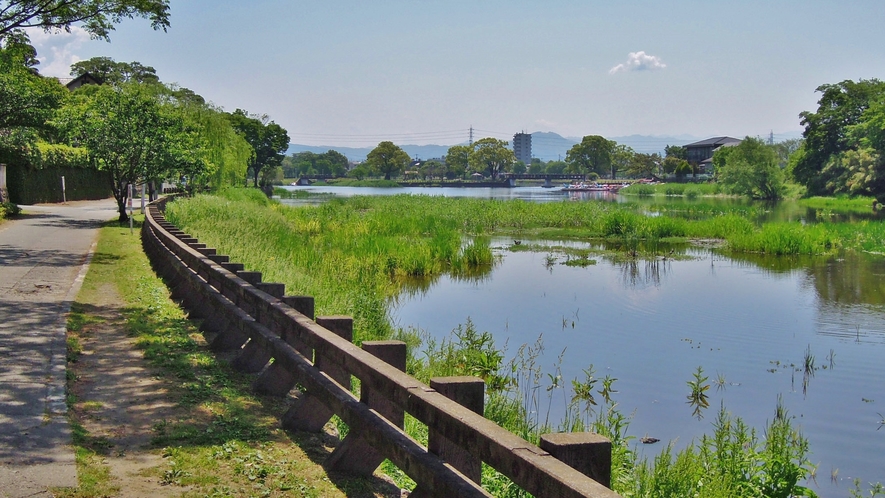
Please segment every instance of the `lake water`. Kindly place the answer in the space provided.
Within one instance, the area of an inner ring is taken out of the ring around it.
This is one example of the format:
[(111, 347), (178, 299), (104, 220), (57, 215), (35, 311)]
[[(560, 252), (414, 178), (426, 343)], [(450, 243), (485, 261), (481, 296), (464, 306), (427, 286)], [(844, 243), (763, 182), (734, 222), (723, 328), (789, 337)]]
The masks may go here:
[[(565, 256), (554, 251), (510, 252), (511, 239), (492, 241), (502, 259), (489, 275), (474, 281), (443, 277), (424, 289), (402, 296), (394, 312), (397, 326), (421, 328), (436, 337), (445, 337), (470, 318), (479, 330), (492, 332), (499, 347), (507, 343), (511, 357), (522, 343), (533, 343), (541, 334), (545, 350), (540, 364), (551, 374), (563, 349), (561, 369), (566, 384), (592, 364), (599, 379), (607, 375), (617, 378), (615, 399), (623, 413), (633, 415), (628, 434), (638, 437), (648, 435), (662, 440), (655, 446), (637, 446), (648, 454), (655, 455), (668, 440), (680, 447), (712, 429), (711, 424), (720, 405), (760, 430), (772, 419), (779, 396), (810, 444), (812, 462), (819, 465), (816, 482), (809, 484), (823, 496), (848, 496), (853, 479), (885, 483), (885, 431), (881, 424), (885, 410), (885, 257), (849, 254), (839, 258), (726, 257), (704, 249), (688, 249), (690, 259), (614, 263), (598, 258), (596, 266), (574, 267), (562, 265)], [(539, 188), (531, 189), (417, 189), (424, 194), (538, 200), (565, 200), (568, 195)], [(686, 401), (690, 390), (686, 383), (699, 365), (709, 378), (709, 407), (699, 421)], [(807, 352), (814, 356), (816, 369), (807, 378), (801, 369)], [(369, 190), (398, 193), (406, 189), (356, 189), (346, 195), (369, 194)], [(552, 421), (561, 413), (561, 397), (553, 404)], [(721, 375), (726, 381), (719, 389), (714, 381)], [(551, 266), (548, 255), (559, 260)]]

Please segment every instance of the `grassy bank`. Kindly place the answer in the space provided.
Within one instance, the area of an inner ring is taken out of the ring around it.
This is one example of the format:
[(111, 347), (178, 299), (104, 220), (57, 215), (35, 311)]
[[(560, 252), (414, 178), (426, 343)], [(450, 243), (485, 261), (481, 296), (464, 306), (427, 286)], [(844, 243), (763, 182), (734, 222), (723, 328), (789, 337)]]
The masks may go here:
[[(77, 364), (90, 341), (102, 340), (107, 327), (120, 327), (122, 335), (131, 337), (133, 346), (143, 353), (145, 364), (169, 395), (165, 401), (172, 413), (154, 421), (144, 452), (161, 461), (142, 474), (165, 487), (164, 495), (175, 488), (184, 496), (388, 496), (399, 491), (379, 479), (330, 478), (319, 465), (331, 449), (320, 435), (286, 433), (279, 428), (278, 416), (286, 410), (280, 400), (252, 395), (251, 377), (231, 370), (226, 360), (209, 351), (197, 328), (170, 298), (168, 289), (154, 274), (142, 250), (137, 230), (134, 236), (112, 223), (101, 230), (95, 256), (68, 321), (69, 397), (80, 486), (70, 490), (58, 490), (57, 495), (75, 497), (117, 496), (128, 484), (111, 475), (107, 461), (121, 456), (112, 436), (91, 433), (86, 429), (91, 412), (101, 407), (99, 402), (78, 396), (80, 378)], [(140, 399), (131, 399), (122, 404), (145, 403)], [(103, 381), (112, 389), (115, 377)]]
[[(667, 242), (694, 239), (721, 239), (727, 245), (721, 250), (788, 254), (827, 254), (842, 250), (868, 250), (885, 240), (885, 233), (880, 222), (799, 224), (776, 223), (759, 226), (748, 218), (754, 207), (712, 208), (698, 219), (677, 215), (646, 216), (633, 206), (602, 203), (532, 203), (402, 196), (335, 199), (317, 207), (287, 208), (245, 191), (232, 191), (216, 197), (205, 196), (170, 204), (167, 215), (177, 225), (252, 269), (264, 272), (266, 281), (284, 282), (290, 292), (314, 295), (321, 314), (353, 314), (358, 339), (399, 337), (410, 343), (409, 372), (422, 380), (437, 375), (471, 374), (485, 378), (490, 391), (485, 415), (532, 442), (544, 431), (593, 429), (614, 440), (614, 488), (625, 496), (813, 496), (796, 484), (811, 473), (805, 441), (791, 427), (791, 418), (781, 410), (763, 431), (755, 431), (723, 409), (711, 428), (711, 434), (678, 453), (669, 449), (650, 461), (638, 458), (627, 435), (628, 418), (618, 412), (609, 378), (597, 379), (591, 369), (583, 379), (564, 380), (540, 370), (534, 362), (539, 345), (525, 345), (508, 361), (489, 335), (477, 331), (468, 323), (445, 341), (432, 341), (415, 331), (395, 330), (388, 321), (387, 306), (404, 288), (426, 284), (443, 273), (469, 279), (488, 271), (495, 261), (488, 238), (497, 235), (525, 238), (599, 240), (626, 258), (660, 257)], [(565, 419), (553, 421), (544, 416), (545, 393), (559, 392), (567, 406)], [(506, 480), (486, 468), (483, 484), (500, 496), (519, 496)], [(406, 425), (420, 441), (426, 431), (412, 420)], [(388, 468), (405, 485), (405, 478)]]

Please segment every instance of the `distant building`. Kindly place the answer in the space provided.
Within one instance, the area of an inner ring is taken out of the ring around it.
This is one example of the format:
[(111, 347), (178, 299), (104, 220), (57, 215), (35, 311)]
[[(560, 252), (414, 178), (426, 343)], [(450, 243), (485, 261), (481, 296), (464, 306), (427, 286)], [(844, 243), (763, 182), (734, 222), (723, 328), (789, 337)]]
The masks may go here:
[(730, 137), (715, 137), (689, 144), (684, 146), (687, 152), (686, 160), (693, 166), (699, 167), (698, 173), (706, 173), (711, 171), (712, 163), (712, 158), (715, 150), (723, 146), (734, 146), (740, 144), (742, 140)]
[(531, 164), (532, 154), (532, 138), (531, 134), (521, 133), (516, 133), (513, 138), (513, 150), (517, 161), (521, 161), (527, 165)]
[(75, 78), (58, 78), (59, 82), (66, 87), (69, 91), (73, 91), (82, 86), (88, 84), (101, 85), (102, 83), (99, 79), (93, 76), (89, 73), (85, 73)]

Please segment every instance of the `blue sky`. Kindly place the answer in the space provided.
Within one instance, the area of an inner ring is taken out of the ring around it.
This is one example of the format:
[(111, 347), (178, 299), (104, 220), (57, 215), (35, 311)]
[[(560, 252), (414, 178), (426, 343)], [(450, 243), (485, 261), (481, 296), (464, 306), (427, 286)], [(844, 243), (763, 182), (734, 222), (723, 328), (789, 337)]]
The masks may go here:
[(361, 146), (389, 140), (402, 144), (465, 142), (470, 125), (478, 130), (475, 135), (508, 139), (515, 132), (551, 131), (566, 136), (691, 135), (700, 137), (780, 134), (801, 130), (798, 113), (816, 109), (816, 86), (848, 79), (885, 78), (885, 50), (880, 29), (885, 23), (885, 4), (880, 0), (822, 1), (546, 1), (451, 0), (395, 1), (171, 0), (171, 26), (167, 33), (152, 31), (147, 20), (124, 21), (111, 36), (111, 43), (90, 40), (80, 32), (55, 35), (31, 34), (45, 75), (66, 76), (70, 62), (100, 56), (154, 66), (162, 81), (188, 87), (226, 110), (243, 109), (268, 116), (287, 129), (293, 142), (316, 145)]

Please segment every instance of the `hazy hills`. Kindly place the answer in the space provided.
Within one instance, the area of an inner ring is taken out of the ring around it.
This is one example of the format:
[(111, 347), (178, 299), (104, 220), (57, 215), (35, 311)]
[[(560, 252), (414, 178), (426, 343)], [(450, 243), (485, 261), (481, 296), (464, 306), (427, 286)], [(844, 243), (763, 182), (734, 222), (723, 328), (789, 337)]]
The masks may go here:
[[(631, 136), (611, 137), (606, 138), (631, 147), (634, 151), (644, 153), (663, 153), (665, 146), (670, 145), (683, 145), (708, 138), (688, 135), (662, 136), (630, 135)], [(564, 137), (552, 132), (533, 132), (532, 137), (532, 155), (544, 161), (564, 159), (568, 150), (582, 139), (574, 137)], [(330, 145), (324, 146), (313, 146), (297, 144), (290, 144), (288, 154), (307, 151), (317, 153), (323, 153), (329, 150), (335, 150), (345, 155), (349, 160), (357, 162), (364, 161), (373, 147), (343, 147)], [(415, 159), (427, 159), (444, 157), (450, 145), (399, 145), (402, 149)], [(781, 134), (775, 134), (775, 141), (801, 137), (801, 132), (790, 132)]]

